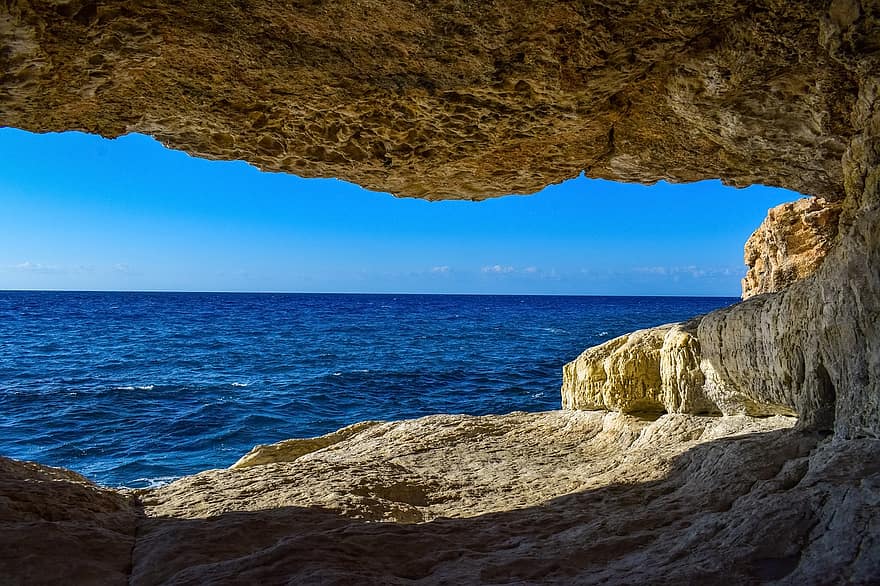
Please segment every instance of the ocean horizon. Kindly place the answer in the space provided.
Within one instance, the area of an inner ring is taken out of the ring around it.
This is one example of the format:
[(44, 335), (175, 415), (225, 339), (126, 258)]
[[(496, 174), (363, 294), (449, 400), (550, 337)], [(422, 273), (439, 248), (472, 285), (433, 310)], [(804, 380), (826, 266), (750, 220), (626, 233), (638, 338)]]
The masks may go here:
[(685, 298), (742, 299), (738, 296), (657, 294), (649, 295), (604, 294), (533, 293), (482, 293), (430, 292), (340, 291), (314, 291), (248, 290), (187, 290), (165, 289), (7, 289), (0, 289), (0, 294), (7, 293), (140, 293), (148, 294), (155, 293), (188, 294), (220, 294), (293, 295), (383, 295), (410, 296), (462, 296), (485, 297), (579, 297), (670, 298)]
[(559, 409), (562, 366), (587, 348), (633, 330), (686, 319), (735, 303), (737, 297), (719, 297), (380, 293), (0, 291), (0, 396), (4, 401), (0, 425), (0, 455), (73, 469), (102, 484), (112, 486), (149, 487), (207, 469), (227, 467), (255, 445), (324, 434), (364, 419), (396, 420), (439, 413), (492, 414)]

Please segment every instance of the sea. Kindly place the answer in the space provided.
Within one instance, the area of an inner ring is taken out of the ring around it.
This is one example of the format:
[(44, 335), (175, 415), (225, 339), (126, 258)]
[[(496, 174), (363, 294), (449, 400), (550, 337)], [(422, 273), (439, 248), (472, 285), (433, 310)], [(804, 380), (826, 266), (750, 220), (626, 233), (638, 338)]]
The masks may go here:
[(229, 466), (255, 445), (323, 434), (362, 420), (393, 420), (439, 413), (492, 414), (560, 409), (561, 367), (585, 349), (635, 329), (684, 320), (736, 302), (738, 298), (702, 297), (496, 296), (467, 295), (71, 292), (0, 292), (0, 455), (70, 468), (103, 485), (137, 488), (156, 486), (202, 470)]

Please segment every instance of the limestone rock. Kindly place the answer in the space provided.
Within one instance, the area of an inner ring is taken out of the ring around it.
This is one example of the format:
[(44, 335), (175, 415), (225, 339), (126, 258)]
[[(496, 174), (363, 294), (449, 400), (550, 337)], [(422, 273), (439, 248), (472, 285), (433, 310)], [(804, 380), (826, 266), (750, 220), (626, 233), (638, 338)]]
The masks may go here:
[(618, 413), (558, 411), (478, 417), (447, 415), (367, 426), (332, 444), (289, 461), (282, 448), (280, 461), (201, 473), (159, 489), (135, 491), (139, 498), (96, 487), (73, 473), (5, 460), (0, 461), (0, 565), (5, 583), (196, 584), (261, 583), (383, 584), (516, 583), (532, 584), (647, 583), (749, 584), (777, 580), (787, 584), (819, 584), (844, 579), (853, 584), (870, 584), (880, 570), (880, 440), (846, 440), (792, 431), (793, 418), (711, 417), (674, 414), (645, 419)]
[(852, 23), (836, 2), (834, 14), (818, 3), (732, 0), (670, 2), (633, 0), (613, 2), (502, 0), (469, 3), (458, 0), (368, 0), (332, 2), (262, 0), (209, 2), (156, 0), (136, 3), (10, 0), (0, 5), (0, 123), (39, 132), (79, 129), (108, 136), (140, 131), (199, 157), (249, 161), (265, 170), (293, 172), (306, 177), (339, 177), (373, 189), (429, 198), (474, 198), (532, 192), (585, 171), (589, 176), (628, 181), (688, 181), (719, 177), (736, 186), (762, 182), (832, 199), (843, 196), (840, 160), (855, 130), (851, 118), (861, 73), (840, 63), (839, 54), (876, 49), (860, 37), (876, 16), (866, 7)]
[(695, 335), (699, 318), (687, 323), (672, 324), (641, 330), (619, 337), (587, 350), (563, 368), (562, 404), (565, 409), (602, 409), (627, 413), (656, 412), (703, 414), (719, 412), (718, 406), (707, 396), (699, 343)]
[(132, 499), (115, 491), (101, 488), (73, 472), (0, 457), (0, 583), (25, 585), (38, 584), (63, 584), (126, 585), (131, 569), (131, 558), (139, 513)]
[(595, 410), (604, 409), (625, 412), (661, 412), (665, 410), (662, 400), (662, 385), (660, 373), (660, 352), (664, 337), (672, 326), (663, 326), (658, 328), (644, 329), (610, 340), (599, 346), (587, 350), (574, 361), (565, 366), (563, 371), (562, 408)]
[[(665, 394), (657, 373), (656, 334), (623, 344), (605, 380), (630, 380), (633, 389), (593, 388), (571, 404), (633, 409), (698, 411), (700, 404), (730, 412), (798, 412), (804, 425), (830, 427), (847, 436), (880, 435), (877, 237), (880, 52), (877, 2), (835, 0), (829, 3), (722, 0), (670, 4), (659, 0), (614, 2), (441, 1), (363, 0), (356, 2), (194, 2), (98, 3), (91, 0), (39, 1), (12, 0), (0, 6), (0, 123), (36, 131), (81, 129), (109, 136), (141, 131), (200, 157), (247, 160), (264, 169), (347, 179), (372, 189), (428, 198), (483, 198), (510, 192), (529, 192), (584, 172), (590, 177), (645, 182), (718, 178), (737, 187), (760, 182), (823, 198), (827, 210), (841, 210), (834, 238), (834, 211), (786, 228), (767, 226), (749, 249), (755, 265), (745, 293), (788, 287), (772, 299), (748, 304), (704, 318), (696, 334), (680, 337), (684, 354), (668, 357), (667, 374), (687, 377), (684, 398)], [(829, 245), (826, 260), (813, 276), (789, 284), (807, 273)], [(699, 344), (705, 399), (692, 360)], [(626, 366), (624, 356), (646, 361)]]
[[(684, 326), (667, 326), (639, 331), (588, 350), (564, 368), (562, 394), (565, 408), (629, 410), (629, 405), (643, 406), (648, 396), (655, 411), (697, 413), (712, 405), (725, 414), (798, 415), (802, 427), (834, 431), (843, 437), (876, 437), (880, 428), (880, 275), (880, 206), (872, 203), (848, 226), (848, 237), (828, 253), (827, 259), (813, 275), (796, 282), (782, 291), (756, 296), (733, 306), (712, 312)], [(869, 175), (872, 201), (877, 199), (878, 174)]]
[[(697, 418), (673, 414), (648, 424), (614, 415), (595, 418), (592, 438), (583, 440), (581, 424), (573, 426), (570, 443), (557, 431), (548, 443), (541, 440), (546, 429), (536, 417), (526, 432), (518, 420), (515, 443), (509, 435), (488, 433), (470, 450), (471, 433), (454, 442), (446, 430), (442, 444), (432, 441), (432, 428), (447, 424), (442, 419), (424, 420), (408, 430), (428, 439), (426, 468), (416, 465), (407, 476), (437, 472), (436, 461), (448, 461), (451, 481), (459, 466), (478, 478), (500, 480), (499, 490), (458, 505), (457, 496), (470, 482), (424, 486), (428, 501), (440, 512), (433, 495), (447, 495), (448, 514), (425, 523), (367, 523), (337, 509), (295, 506), (267, 509), (234, 505), (211, 517), (150, 517), (144, 524), (134, 559), (133, 584), (198, 584), (234, 581), (390, 584), (509, 583), (537, 584), (650, 583), (751, 584), (778, 580), (791, 584), (818, 584), (842, 578), (857, 584), (871, 584), (880, 568), (877, 538), (880, 533), (880, 477), (877, 465), (880, 446), (876, 440), (824, 441), (819, 437), (786, 431), (783, 419)], [(299, 478), (314, 478), (318, 491), (329, 474), (351, 474), (352, 486), (365, 468), (357, 463), (367, 454), (335, 454), (336, 468), (323, 472), (320, 467), (298, 473)], [(265, 472), (251, 481), (277, 488), (278, 464), (225, 472), (212, 480), (222, 486), (240, 473)], [(401, 434), (383, 448), (385, 458), (406, 458), (417, 439)], [(162, 497), (166, 506), (185, 495), (169, 491)], [(487, 433), (496, 424), (507, 427), (501, 418), (481, 423)], [(553, 428), (559, 424), (558, 414), (544, 418)], [(312, 466), (301, 459), (284, 467)], [(539, 481), (549, 471), (556, 483)], [(505, 503), (505, 493), (522, 499)], [(759, 423), (765, 433), (749, 433)], [(391, 446), (402, 441), (400, 452)]]
[(566, 372), (566, 406), (680, 412), (797, 413), (801, 429), (833, 430), (835, 437), (786, 429), (794, 422), (784, 417), (662, 415), (656, 421), (584, 412), (452, 417), (373, 425), (313, 451), (323, 440), (257, 450), (249, 467), (207, 472), (156, 491), (140, 491), (145, 518), (138, 523), (127, 496), (96, 488), (75, 475), (4, 461), (0, 469), (2, 577), (13, 584), (65, 579), (103, 583), (873, 583), (880, 574), (880, 7), (873, 0), (620, 2), (358, 0), (345, 2), (8, 0), (0, 5), (0, 123), (34, 131), (86, 130), (109, 136), (145, 131), (169, 145), (206, 158), (242, 159), (268, 170), (349, 179), (371, 189), (427, 198), (471, 198), (530, 191), (584, 172), (591, 177), (649, 183), (719, 178), (731, 185), (778, 184), (840, 207), (837, 235), (817, 229), (819, 243), (796, 260), (811, 228), (764, 228), (751, 247), (755, 268), (747, 290), (767, 292), (685, 324), (633, 333), (589, 353)]
[[(515, 576), (534, 562), (538, 542), (547, 537), (568, 549), (577, 541), (601, 517), (612, 523), (631, 523), (588, 507), (571, 509), (553, 499), (604, 492), (619, 484), (650, 487), (666, 481), (681, 453), (702, 443), (762, 432), (777, 433), (793, 425), (793, 418), (703, 417), (669, 414), (654, 421), (615, 413), (578, 411), (482, 416), (441, 415), (369, 426), (336, 443), (293, 460), (204, 472), (156, 490), (140, 492), (146, 515), (134, 555), (133, 584), (194, 583), (245, 573), (251, 578), (297, 580), (317, 573), (317, 581), (393, 583), (417, 576), (431, 583), (449, 580), (459, 583), (476, 582), (483, 571)], [(793, 453), (788, 446), (757, 468), (768, 472)], [(716, 490), (712, 496), (680, 495), (681, 500), (694, 499), (693, 513), (719, 498)], [(619, 553), (637, 555), (644, 542), (635, 536)], [(724, 466), (699, 482), (713, 483), (733, 472)], [(593, 536), (614, 548), (620, 537)], [(754, 479), (753, 461), (737, 474)], [(813, 445), (814, 439), (793, 437), (793, 445)], [(671, 519), (682, 515), (678, 507), (666, 511)], [(569, 515), (563, 526), (543, 527), (544, 522), (557, 523)], [(563, 548), (553, 554), (538, 548), (559, 561)], [(529, 569), (534, 577), (547, 563)], [(727, 454), (730, 464), (740, 456)], [(630, 507), (626, 498), (617, 507)], [(706, 465), (695, 456), (695, 466)]]
[(346, 439), (368, 428), (381, 423), (377, 421), (364, 421), (343, 428), (334, 432), (317, 437), (304, 439), (291, 439), (271, 445), (258, 445), (247, 454), (234, 463), (230, 468), (240, 468), (277, 462), (291, 462), (304, 455), (322, 449)]
[[(880, 98), (880, 60), (875, 53), (845, 52), (829, 38), (824, 39), (838, 50), (842, 63), (857, 64), (865, 71), (852, 120), (858, 131), (842, 160), (846, 198), (842, 200), (837, 239), (815, 272), (780, 291), (754, 296), (739, 304), (710, 313), (700, 320), (695, 334), (700, 346), (700, 363), (706, 397), (726, 413), (796, 413), (802, 427), (832, 431), (844, 438), (877, 437), (880, 433), (880, 272)], [(864, 22), (851, 31), (856, 35), (867, 26)]]
[(370, 426), (334, 444), (295, 459), (199, 474), (155, 490), (139, 491), (144, 507), (129, 577), (130, 584), (281, 583), (376, 584), (523, 583), (528, 584), (653, 583), (749, 584), (777, 580), (792, 584), (818, 584), (843, 578), (854, 584), (870, 584), (880, 568), (880, 440), (832, 440), (824, 436), (790, 431), (793, 418), (711, 417), (667, 414), (651, 421), (617, 413), (560, 411), (487, 417), (439, 416)]
[(705, 365), (702, 360), (701, 346), (696, 336), (699, 317), (689, 322), (672, 325), (665, 334), (660, 354), (660, 370), (665, 410), (671, 413), (707, 414), (719, 412), (719, 404), (707, 391), (706, 378), (709, 373), (705, 372)]
[(758, 294), (779, 291), (796, 281), (809, 276), (815, 272), (831, 248), (837, 236), (840, 205), (817, 198), (806, 198), (794, 202), (782, 204), (770, 210), (766, 219), (745, 244), (745, 262), (749, 269), (742, 282), (742, 297), (745, 299)]

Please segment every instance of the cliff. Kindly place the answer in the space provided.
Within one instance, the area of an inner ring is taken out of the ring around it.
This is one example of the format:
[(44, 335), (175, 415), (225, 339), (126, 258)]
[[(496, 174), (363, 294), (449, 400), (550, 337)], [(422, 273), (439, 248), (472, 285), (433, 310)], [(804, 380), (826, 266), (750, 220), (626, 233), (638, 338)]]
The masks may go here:
[(770, 210), (767, 217), (745, 244), (744, 258), (748, 271), (742, 282), (742, 298), (746, 299), (758, 294), (779, 291), (797, 281), (814, 274), (832, 247), (838, 232), (840, 206), (820, 199), (806, 198), (794, 202), (782, 204)]
[(443, 417), (350, 429), (335, 436), (258, 449), (237, 469), (201, 474), (131, 500), (63, 473), (10, 462), (2, 471), (2, 569), (12, 582), (51, 581), (63, 560), (74, 560), (82, 582), (195, 583), (240, 581), (529, 582), (871, 583), (880, 573), (878, 439), (880, 435), (880, 8), (875, 1), (544, 2), (508, 1), (208, 2), (11, 0), (0, 5), (0, 123), (39, 132), (79, 129), (111, 136), (140, 131), (200, 157), (246, 160), (264, 169), (341, 178), (404, 196), (479, 199), (512, 192), (526, 193), (576, 175), (645, 183), (719, 178), (730, 185), (775, 184), (817, 198), (776, 210), (748, 244), (744, 302), (689, 322), (634, 333), (588, 351), (564, 370), (563, 399), (566, 408), (629, 411), (655, 420), (581, 412), (478, 418)]

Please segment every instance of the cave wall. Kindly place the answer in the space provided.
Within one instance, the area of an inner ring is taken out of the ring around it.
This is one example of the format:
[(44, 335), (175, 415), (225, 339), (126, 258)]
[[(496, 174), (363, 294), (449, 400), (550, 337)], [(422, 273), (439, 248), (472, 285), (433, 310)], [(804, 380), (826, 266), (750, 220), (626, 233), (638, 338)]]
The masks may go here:
[(874, 19), (855, 2), (711, 1), (662, 2), (658, 0), (605, 3), (574, 1), (361, 0), (354, 2), (252, 0), (184, 1), (5, 0), (0, 6), (0, 124), (41, 132), (77, 129), (109, 136), (139, 131), (200, 157), (247, 160), (266, 170), (345, 179), (373, 189), (427, 198), (482, 198), (515, 192), (526, 193), (580, 174), (621, 181), (721, 179), (736, 186), (761, 182), (835, 200), (843, 196), (840, 159), (855, 131), (850, 115), (858, 96), (859, 72), (841, 65), (819, 38), (847, 39), (835, 29)]
[(799, 200), (782, 204), (769, 210), (767, 217), (747, 241), (744, 248), (744, 259), (748, 270), (742, 281), (742, 298), (746, 299), (758, 294), (779, 291), (816, 272), (827, 254), (833, 247), (837, 237), (840, 212), (840, 202), (828, 202), (820, 198), (804, 198)]
[(723, 412), (797, 412), (803, 426), (833, 429), (843, 437), (880, 434), (880, 258), (880, 145), (878, 1), (846, 0), (815, 2), (758, 1), (614, 2), (361, 0), (357, 2), (234, 0), (211, 2), (5, 0), (0, 6), (0, 124), (39, 132), (78, 129), (110, 136), (139, 131), (200, 157), (246, 160), (266, 170), (344, 179), (402, 196), (479, 199), (513, 192), (526, 193), (579, 174), (621, 181), (691, 181), (715, 177), (738, 187), (763, 182), (818, 197), (840, 210), (836, 236), (821, 265), (812, 276), (750, 291), (755, 296), (736, 306), (710, 314), (671, 338), (666, 377), (632, 403), (682, 411), (717, 408)]
[[(754, 254), (772, 260), (773, 268), (796, 266), (777, 279), (771, 270), (760, 276), (757, 270), (743, 282), (745, 301), (684, 323), (661, 326), (626, 335), (585, 351), (563, 369), (562, 399), (564, 408), (647, 412), (748, 414), (753, 416), (798, 415), (800, 428), (834, 431), (839, 438), (876, 437), (880, 434), (880, 251), (880, 113), (877, 78), (865, 83), (854, 118), (860, 130), (843, 160), (847, 195), (843, 202), (803, 201), (776, 207), (746, 245), (746, 261)], [(791, 240), (803, 245), (781, 252), (776, 244)]]

